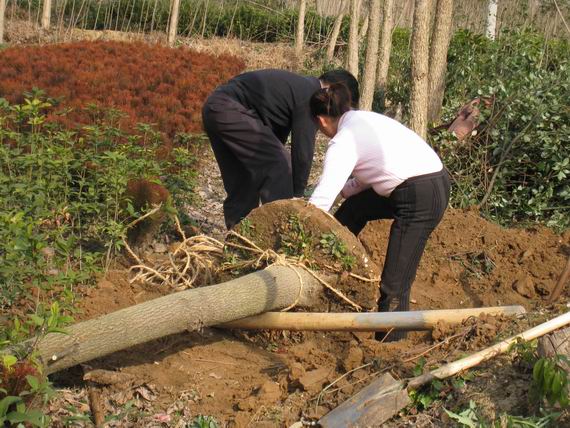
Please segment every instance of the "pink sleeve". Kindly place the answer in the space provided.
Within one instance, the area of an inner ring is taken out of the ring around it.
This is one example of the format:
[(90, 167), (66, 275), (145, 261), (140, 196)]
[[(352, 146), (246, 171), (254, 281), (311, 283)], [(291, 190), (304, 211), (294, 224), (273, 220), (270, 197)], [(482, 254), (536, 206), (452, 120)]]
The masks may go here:
[(347, 198), (356, 194), (357, 194), (370, 187), (369, 185), (364, 185), (359, 182), (356, 178), (352, 178), (347, 181), (344, 186), (341, 192), (342, 197), (346, 199)]

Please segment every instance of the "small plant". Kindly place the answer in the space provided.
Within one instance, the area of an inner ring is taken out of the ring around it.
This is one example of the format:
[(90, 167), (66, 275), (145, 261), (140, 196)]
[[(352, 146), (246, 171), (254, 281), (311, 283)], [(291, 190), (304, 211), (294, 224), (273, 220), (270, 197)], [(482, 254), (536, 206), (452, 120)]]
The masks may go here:
[(239, 230), (240, 234), (246, 237), (251, 237), (252, 231), (254, 228), (253, 224), (252, 224), (250, 219), (246, 218), (245, 218), (243, 219), (242, 219), (239, 225)]
[(310, 232), (306, 231), (303, 224), (297, 215), (293, 214), (288, 217), (286, 233), (281, 237), (281, 247), (286, 254), (290, 256), (297, 257), (301, 260), (307, 259), (310, 256), (312, 249), (311, 243), (312, 239)]
[(214, 417), (210, 416), (207, 416), (199, 415), (190, 423), (185, 426), (188, 428), (218, 428), (218, 424)]
[(340, 262), (343, 270), (350, 270), (353, 268), (355, 261), (355, 257), (349, 253), (344, 243), (334, 232), (322, 234), (319, 243), (320, 248), (327, 254), (331, 255), (334, 259)]
[(569, 363), (568, 358), (562, 355), (555, 355), (554, 357), (548, 358), (540, 358), (535, 364), (533, 368), (533, 378), (532, 389), (537, 396), (541, 399), (545, 399), (551, 406), (558, 404), (563, 408), (568, 407), (569, 402), (568, 373), (561, 363)]

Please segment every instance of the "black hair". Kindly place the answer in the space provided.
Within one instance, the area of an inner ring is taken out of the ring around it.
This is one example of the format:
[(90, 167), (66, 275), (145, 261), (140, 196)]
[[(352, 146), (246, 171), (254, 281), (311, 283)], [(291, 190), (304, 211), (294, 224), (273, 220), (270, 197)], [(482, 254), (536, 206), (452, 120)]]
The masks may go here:
[(323, 115), (338, 118), (351, 109), (352, 104), (350, 91), (345, 85), (341, 83), (332, 84), (328, 87), (322, 88), (315, 92), (310, 99), (310, 108), (313, 118)]
[(348, 71), (344, 69), (336, 69), (323, 73), (319, 78), (319, 80), (324, 83), (329, 85), (334, 84), (340, 83), (344, 84), (349, 91), (351, 96), (352, 104), (352, 108), (358, 108), (359, 100), (360, 100), (359, 85), (357, 79)]

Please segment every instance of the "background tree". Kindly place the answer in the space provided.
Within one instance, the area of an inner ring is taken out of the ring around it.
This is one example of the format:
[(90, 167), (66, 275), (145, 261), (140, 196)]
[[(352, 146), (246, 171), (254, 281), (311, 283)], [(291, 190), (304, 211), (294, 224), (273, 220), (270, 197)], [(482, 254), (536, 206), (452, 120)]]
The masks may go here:
[(429, 60), (428, 56), (429, 42), (429, 0), (415, 0), (415, 4), (413, 20), (411, 64), (411, 85), (410, 108), (410, 119), (409, 126), (425, 140), (427, 132), (427, 116), (428, 76)]
[(0, 43), (3, 43), (4, 41), (3, 37), (4, 33), (4, 20), (6, 4), (6, 0), (0, 0)]
[(496, 30), (496, 24), (498, 4), (498, 0), (489, 0), (488, 5), (488, 10), (486, 24), (486, 35), (490, 40), (495, 40)]
[(379, 21), (380, 21), (381, 1), (379, 0), (372, 0), (370, 5), (369, 20), (369, 28), (367, 42), (366, 54), (362, 87), (362, 93), (360, 103), (360, 109), (365, 110), (371, 110), (376, 80), (376, 71), (378, 60), (378, 50), (380, 30)]
[(439, 117), (441, 110), (444, 95), (445, 85), (445, 78), (447, 67), (447, 55), (452, 32), (453, 0), (438, 0), (435, 15), (435, 19), (431, 44), (430, 57), (429, 80), (429, 87), (428, 122), (436, 121)]
[(348, 49), (346, 63), (346, 68), (358, 79), (358, 59), (359, 51), (358, 40), (359, 18), (360, 0), (350, 0), (350, 23), (349, 34)]
[(179, 15), (180, 4), (180, 0), (172, 0), (172, 4), (171, 15), (169, 23), (168, 42), (168, 46), (173, 46), (176, 38)]
[(383, 9), (383, 14), (378, 62), (378, 69), (376, 79), (376, 86), (380, 93), (382, 104), (384, 104), (384, 100), (387, 84), (392, 42), (392, 33), (394, 25), (394, 0), (384, 0)]
[(295, 54), (298, 62), (301, 61), (304, 42), (304, 26), (306, 6), (306, 0), (300, 0), (298, 20), (296, 33)]
[(369, 27), (370, 15), (370, 13), (366, 13), (365, 18), (364, 16), (364, 21), (361, 27), (360, 27), (358, 39), (359, 41), (359, 45), (361, 44), (364, 39), (367, 35)]
[(51, 17), (51, 7), (52, 1), (50, 0), (44, 0), (43, 3), (42, 13), (41, 28), (45, 30), (49, 29), (50, 25)]
[(333, 58), (336, 45), (342, 24), (345, 13), (346, 1), (342, 1), (339, 11), (335, 19), (328, 46), (327, 50), (326, 55), (327, 62), (331, 62)]

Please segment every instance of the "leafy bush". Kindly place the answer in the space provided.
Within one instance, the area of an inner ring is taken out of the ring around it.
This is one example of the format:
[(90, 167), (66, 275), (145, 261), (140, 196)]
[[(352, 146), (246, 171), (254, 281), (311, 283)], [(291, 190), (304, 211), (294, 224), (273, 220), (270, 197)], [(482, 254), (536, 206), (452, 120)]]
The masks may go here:
[[(22, 104), (11, 104), (0, 98), (0, 214), (0, 305), (7, 310), (17, 299), (57, 287), (63, 296), (72, 291), (73, 285), (88, 281), (102, 265), (101, 261), (121, 248), (128, 222), (137, 214), (124, 194), (130, 178), (144, 178), (160, 182), (160, 176), (167, 176), (175, 206), (187, 202), (192, 188), (192, 165), (193, 157), (187, 149), (177, 148), (169, 160), (157, 161), (155, 151), (161, 143), (156, 134), (150, 139), (148, 126), (140, 125), (138, 134), (125, 133), (104, 118), (97, 124), (72, 131), (45, 120), (53, 109), (52, 102), (30, 95)], [(184, 177), (183, 184), (175, 180)], [(117, 111), (110, 111), (113, 117), (117, 115)]]
[[(432, 143), (440, 149), (444, 162), (454, 178), (452, 197), (455, 206), (463, 207), (486, 202), (482, 208), (491, 216), (503, 223), (510, 224), (521, 221), (542, 221), (551, 226), (566, 227), (570, 225), (570, 129), (570, 111), (566, 105), (570, 87), (569, 71), (570, 45), (565, 40), (545, 40), (541, 35), (528, 31), (504, 32), (496, 41), (465, 31), (459, 31), (453, 36), (448, 56), (448, 69), (443, 114), (444, 122), (453, 118), (461, 106), (475, 97), (488, 97), (492, 105), (482, 110), (482, 122), (477, 136), (469, 142), (455, 145), (447, 143), (452, 138), (444, 133), (435, 136)], [(409, 32), (395, 31), (387, 97), (391, 103), (401, 103), (407, 108), (409, 96)]]

